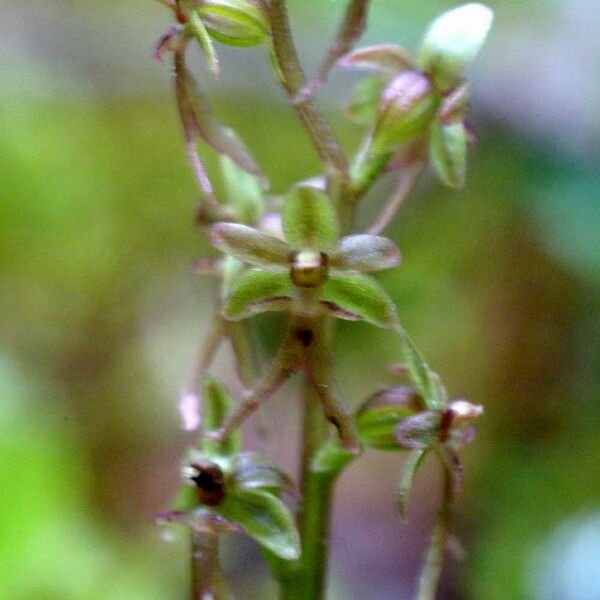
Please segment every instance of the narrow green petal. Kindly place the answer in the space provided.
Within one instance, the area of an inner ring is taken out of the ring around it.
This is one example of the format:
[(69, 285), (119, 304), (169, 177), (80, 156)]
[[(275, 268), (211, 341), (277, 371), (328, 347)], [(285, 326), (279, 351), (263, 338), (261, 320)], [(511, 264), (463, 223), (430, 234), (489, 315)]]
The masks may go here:
[(401, 258), (399, 250), (392, 241), (384, 237), (365, 234), (358, 234), (342, 238), (336, 248), (330, 255), (330, 268), (334, 270), (352, 270), (365, 272), (376, 271), (391, 268), (400, 264)]
[(375, 279), (366, 275), (351, 272), (346, 274), (332, 274), (327, 282), (323, 287), (323, 299), (336, 305), (342, 309), (357, 316), (363, 320), (380, 327), (393, 327), (397, 322), (396, 311), (393, 302), (386, 292)]
[(246, 263), (280, 271), (289, 269), (291, 265), (291, 251), (287, 244), (279, 239), (248, 226), (235, 223), (217, 223), (210, 230), (211, 243), (221, 251), (231, 255)]
[(308, 186), (300, 186), (293, 189), (286, 199), (283, 214), (283, 226), (285, 238), (290, 245), (297, 249), (309, 248), (314, 250), (325, 251), (332, 247), (339, 237), (339, 226), (335, 209), (331, 200), (323, 192)]
[(284, 310), (289, 307), (290, 295), (292, 291), (292, 284), (287, 274), (267, 271), (259, 269), (249, 269), (241, 274), (233, 285), (231, 293), (225, 303), (224, 313), (227, 318), (234, 320), (243, 319), (257, 313), (276, 310)]

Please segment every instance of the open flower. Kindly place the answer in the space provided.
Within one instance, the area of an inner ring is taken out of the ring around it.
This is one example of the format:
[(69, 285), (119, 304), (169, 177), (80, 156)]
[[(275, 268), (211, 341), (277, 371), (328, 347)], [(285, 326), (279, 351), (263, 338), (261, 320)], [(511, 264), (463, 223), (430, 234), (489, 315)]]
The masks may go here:
[(463, 76), (464, 69), (476, 56), (484, 43), (492, 23), (493, 13), (488, 7), (477, 3), (470, 3), (444, 13), (431, 24), (424, 37), (414, 60), (404, 48), (389, 44), (371, 46), (353, 51), (341, 58), (338, 65), (348, 68), (360, 68), (374, 71), (378, 74), (361, 82), (355, 92), (349, 108), (350, 117), (360, 123), (373, 125), (368, 151), (354, 169), (354, 178), (360, 181), (368, 173), (372, 163), (385, 164), (400, 145), (412, 142), (421, 144), (426, 139), (431, 163), (441, 180), (451, 187), (461, 187), (465, 181), (467, 143), (471, 137), (465, 118), (469, 100), (468, 86)]
[[(225, 316), (230, 319), (242, 319), (257, 313), (276, 310), (308, 310), (325, 312), (342, 319), (367, 321), (379, 326), (388, 326), (394, 321), (395, 313), (390, 298), (376, 281), (364, 273), (390, 268), (400, 264), (401, 256), (394, 243), (387, 238), (364, 234), (352, 235), (339, 239), (339, 226), (335, 210), (329, 198), (317, 188), (300, 186), (293, 189), (286, 199), (283, 215), (283, 240), (251, 227), (234, 223), (217, 223), (211, 229), (211, 240), (214, 246), (251, 267), (239, 275), (232, 285), (224, 306)], [(299, 308), (301, 298), (306, 299), (308, 289), (312, 300)]]
[[(282, 491), (290, 491), (294, 488), (291, 479), (271, 461), (256, 453), (242, 452), (240, 434), (234, 432), (225, 440), (219, 442), (202, 436), (199, 446), (190, 450), (181, 470), (183, 484), (178, 494), (172, 510), (158, 515), (157, 520), (162, 523), (181, 523), (198, 532), (218, 535), (229, 532), (244, 533), (268, 550), (285, 560), (296, 560), (300, 554), (299, 536), (290, 511), (279, 497)], [(204, 379), (202, 420), (205, 427), (214, 428), (220, 427), (225, 416), (233, 405), (233, 401), (223, 384), (213, 377), (208, 376)]]

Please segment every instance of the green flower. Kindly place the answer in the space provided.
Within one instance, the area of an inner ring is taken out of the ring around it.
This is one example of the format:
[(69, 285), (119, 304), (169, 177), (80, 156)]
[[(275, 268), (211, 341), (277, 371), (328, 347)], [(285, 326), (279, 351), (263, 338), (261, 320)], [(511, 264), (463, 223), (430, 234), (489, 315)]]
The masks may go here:
[(382, 327), (395, 325), (396, 317), (392, 301), (376, 280), (364, 273), (390, 268), (400, 264), (401, 257), (396, 245), (387, 238), (359, 233), (339, 239), (339, 226), (335, 210), (330, 200), (324, 193), (313, 187), (298, 186), (287, 196), (283, 214), (283, 240), (246, 225), (234, 223), (216, 223), (209, 232), (214, 246), (228, 255), (250, 265), (232, 284), (225, 302), (224, 313), (228, 319), (242, 319), (261, 312), (277, 310), (307, 310), (325, 312), (342, 319), (366, 321)]
[[(255, 453), (240, 451), (241, 441), (239, 432), (233, 432), (224, 442), (202, 437), (198, 447), (190, 450), (182, 468), (183, 484), (175, 500), (173, 509), (157, 516), (160, 523), (181, 523), (196, 531), (217, 534), (229, 532), (245, 533), (267, 550), (285, 560), (297, 560), (301, 554), (299, 536), (292, 514), (280, 498), (281, 492), (293, 490), (292, 480), (271, 461)], [(202, 420), (204, 428), (219, 428), (234, 402), (224, 385), (214, 377), (208, 376), (204, 379)]]
[(371, 172), (373, 165), (385, 164), (401, 144), (426, 140), (431, 163), (441, 180), (450, 187), (461, 187), (465, 181), (467, 145), (470, 135), (465, 120), (469, 99), (469, 90), (463, 76), (464, 69), (477, 55), (484, 43), (492, 23), (493, 13), (487, 6), (472, 2), (444, 13), (429, 26), (414, 60), (402, 47), (388, 44), (372, 46), (351, 52), (338, 61), (341, 67), (373, 70), (378, 74), (361, 82), (355, 91), (348, 110), (350, 117), (360, 124), (370, 124), (372, 128), (368, 150), (353, 170), (354, 179), (359, 182)]

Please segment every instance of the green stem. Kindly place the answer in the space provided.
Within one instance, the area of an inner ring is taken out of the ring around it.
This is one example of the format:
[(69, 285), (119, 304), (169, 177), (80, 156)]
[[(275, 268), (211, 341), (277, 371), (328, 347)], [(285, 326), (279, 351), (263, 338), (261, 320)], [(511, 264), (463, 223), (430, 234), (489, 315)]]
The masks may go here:
[(432, 534), (431, 539), (419, 580), (417, 600), (435, 600), (443, 566), (446, 540), (450, 529), (451, 517), (451, 508), (453, 497), (453, 480), (451, 472), (445, 466), (444, 471), (443, 496), (438, 513), (437, 519)]
[(293, 42), (286, 4), (285, 0), (272, 0), (270, 6), (271, 23), (273, 42), (273, 50), (280, 75), (281, 83), (291, 100), (299, 118), (305, 127), (321, 159), (345, 180), (347, 176), (348, 165), (342, 149), (331, 128), (320, 112), (313, 97), (305, 97), (297, 101), (298, 92), (305, 86), (306, 80)]
[(321, 600), (325, 593), (328, 551), (329, 525), (333, 483), (335, 478), (331, 474), (316, 472), (311, 469), (312, 462), (323, 441), (326, 429), (321, 406), (310, 385), (306, 381), (304, 391), (303, 439), (301, 473), (301, 497), (298, 512), (298, 519), (302, 548), (302, 555), (295, 568), (280, 578), (282, 600)]
[(218, 535), (210, 532), (201, 533), (192, 531), (191, 536), (191, 600), (226, 600), (231, 597), (226, 584), (220, 565), (218, 550)]

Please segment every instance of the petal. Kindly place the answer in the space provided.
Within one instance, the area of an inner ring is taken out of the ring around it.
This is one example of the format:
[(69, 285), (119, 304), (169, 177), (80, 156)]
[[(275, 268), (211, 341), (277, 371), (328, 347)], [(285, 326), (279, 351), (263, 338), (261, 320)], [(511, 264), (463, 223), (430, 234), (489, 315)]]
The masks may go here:
[(330, 198), (321, 191), (313, 187), (305, 186), (297, 186), (287, 196), (283, 212), (283, 227), (286, 240), (291, 246), (297, 249), (310, 249), (324, 251), (332, 247), (339, 238), (339, 226), (336, 211)]
[(358, 234), (342, 238), (336, 248), (330, 255), (330, 269), (335, 270), (353, 270), (366, 272), (375, 271), (391, 268), (399, 265), (401, 261), (401, 255), (395, 244), (387, 238), (368, 234)]
[(288, 270), (290, 266), (291, 250), (285, 242), (248, 226), (235, 223), (217, 223), (210, 230), (211, 243), (220, 250), (237, 258), (242, 261), (250, 264), (278, 270)]

